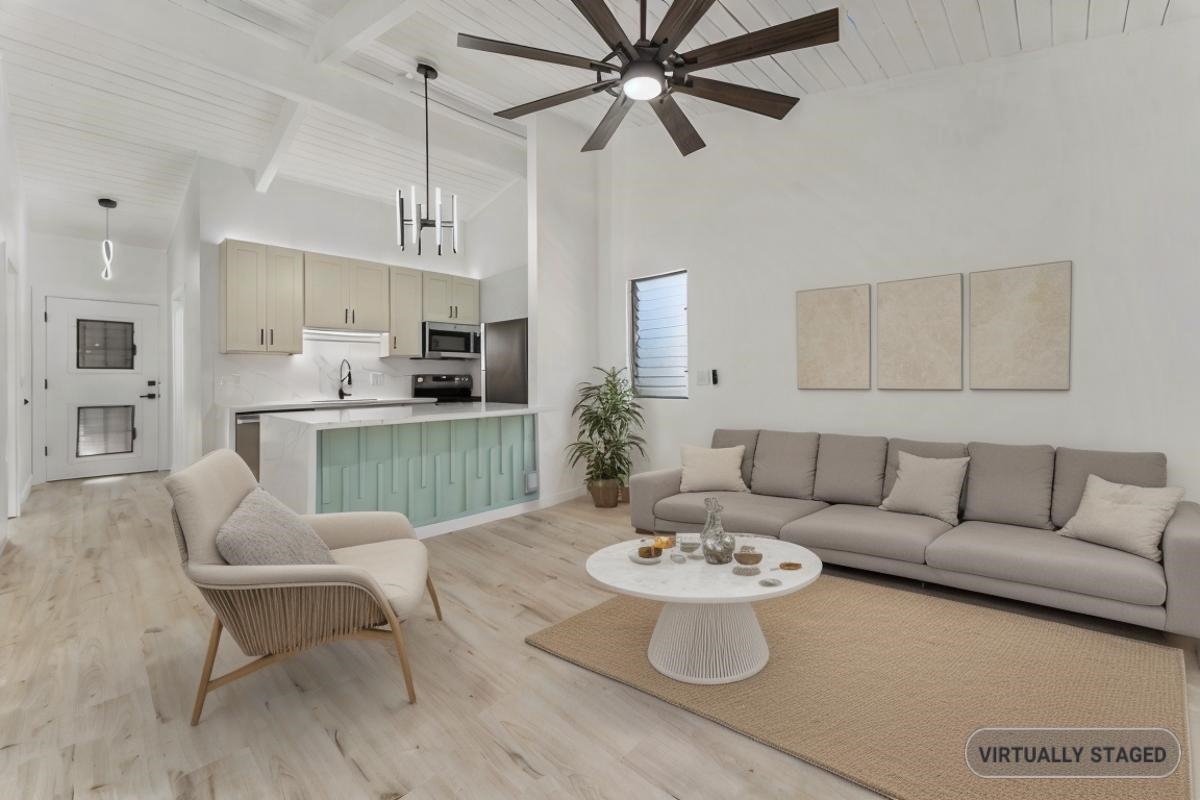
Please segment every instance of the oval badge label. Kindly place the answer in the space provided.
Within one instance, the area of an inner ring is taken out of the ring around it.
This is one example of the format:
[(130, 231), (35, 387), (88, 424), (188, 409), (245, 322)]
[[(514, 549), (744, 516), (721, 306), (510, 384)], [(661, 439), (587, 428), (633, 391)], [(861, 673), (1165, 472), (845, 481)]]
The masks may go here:
[(968, 766), (976, 775), (986, 778), (1161, 778), (1171, 775), (1181, 762), (1181, 748), (1175, 733), (1163, 728), (982, 728), (973, 732), (966, 742), (966, 758)]

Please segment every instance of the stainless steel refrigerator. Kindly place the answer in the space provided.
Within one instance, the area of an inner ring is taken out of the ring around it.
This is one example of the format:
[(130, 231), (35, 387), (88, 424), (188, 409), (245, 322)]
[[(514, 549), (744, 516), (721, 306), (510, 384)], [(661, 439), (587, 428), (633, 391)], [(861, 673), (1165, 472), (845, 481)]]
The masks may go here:
[(528, 405), (528, 319), (522, 318), (484, 325), (483, 379), (485, 401)]

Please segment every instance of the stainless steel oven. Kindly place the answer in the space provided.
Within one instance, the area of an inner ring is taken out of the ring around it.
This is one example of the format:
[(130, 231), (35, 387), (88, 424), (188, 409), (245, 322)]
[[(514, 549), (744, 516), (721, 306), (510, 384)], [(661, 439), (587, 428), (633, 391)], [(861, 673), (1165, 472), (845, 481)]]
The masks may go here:
[(426, 321), (423, 326), (423, 357), (428, 358), (450, 358), (481, 359), (482, 341), (480, 325), (473, 325)]

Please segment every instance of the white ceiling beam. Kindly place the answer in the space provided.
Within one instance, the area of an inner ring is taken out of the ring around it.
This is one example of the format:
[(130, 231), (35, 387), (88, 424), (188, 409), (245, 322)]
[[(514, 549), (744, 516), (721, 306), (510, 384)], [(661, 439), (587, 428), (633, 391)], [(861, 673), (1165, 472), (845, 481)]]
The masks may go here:
[(267, 193), (295, 137), (302, 125), (310, 107), (308, 103), (301, 103), (287, 98), (284, 103), (263, 154), (256, 176), (255, 189), (261, 193)]
[(309, 55), (315, 63), (343, 60), (405, 20), (421, 8), (423, 0), (347, 0), (346, 4), (318, 31), (309, 49)]
[[(424, 120), (420, 111), (421, 99), (402, 88), (370, 83), (311, 62), (302, 47), (293, 50), (273, 47), (255, 37), (166, 1), (156, 0), (124, 0), (120, 3), (99, 3), (92, 0), (36, 0), (37, 8), (97, 30), (225, 75), (299, 103), (308, 103), (386, 129), (417, 143), (424, 141)], [(450, 114), (439, 120), (436, 147), (455, 153), (460, 160), (494, 166), (514, 175), (524, 175), (526, 163), (524, 137), (504, 128), (468, 124)], [(23, 4), (22, 0), (0, 0), (0, 8), (14, 9)]]

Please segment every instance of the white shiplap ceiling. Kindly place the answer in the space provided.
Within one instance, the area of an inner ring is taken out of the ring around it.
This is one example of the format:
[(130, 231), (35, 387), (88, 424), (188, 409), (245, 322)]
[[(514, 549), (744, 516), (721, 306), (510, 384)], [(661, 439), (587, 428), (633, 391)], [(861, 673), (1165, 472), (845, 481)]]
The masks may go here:
[[(113, 220), (115, 238), (134, 245), (166, 246), (198, 155), (247, 168), (265, 188), (275, 175), (389, 202), (394, 186), (423, 182), (424, 157), (416, 62), (430, 59), (443, 74), (433, 86), (433, 182), (458, 192), (465, 217), (484, 205), (522, 171), (522, 126), (493, 119), (488, 112), (585, 84), (590, 77), (581, 71), (459, 49), (454, 44), (458, 31), (595, 57), (605, 48), (569, 0), (0, 0), (0, 58), (33, 229), (96, 238), (104, 223), (95, 198), (110, 195), (122, 202)], [(795, 95), (833, 90), (1167, 23), (1200, 14), (1199, 0), (808, 0), (718, 0), (684, 44), (684, 50), (837, 6), (843, 9), (841, 42), (712, 70), (712, 77)], [(611, 100), (601, 96), (563, 106), (560, 112), (593, 127)], [(636, 30), (637, 0), (609, 0), (627, 31)], [(722, 108), (686, 96), (679, 99), (703, 133), (702, 116)], [(651, 29), (668, 7), (667, 0), (649, 0)], [(626, 124), (657, 124), (646, 108), (637, 108)]]

